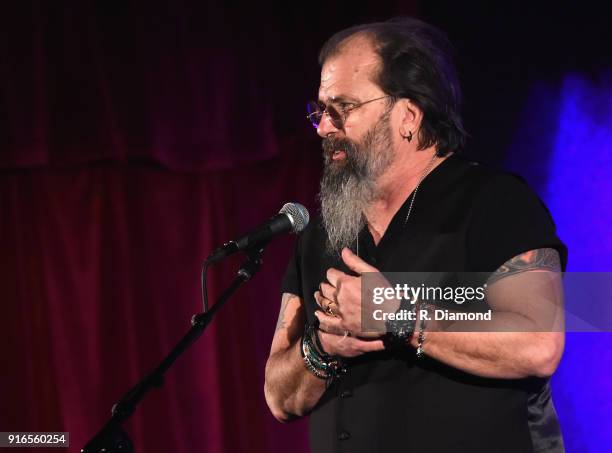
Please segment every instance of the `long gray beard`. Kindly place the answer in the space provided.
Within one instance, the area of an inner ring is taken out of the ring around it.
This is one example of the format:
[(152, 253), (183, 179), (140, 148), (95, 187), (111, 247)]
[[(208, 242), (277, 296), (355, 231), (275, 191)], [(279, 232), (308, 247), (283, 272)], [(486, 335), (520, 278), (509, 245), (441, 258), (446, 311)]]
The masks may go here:
[[(373, 128), (367, 132), (362, 144), (356, 144), (347, 140), (327, 139), (323, 141), (325, 164), (323, 176), (321, 180), (319, 196), (323, 223), (327, 233), (326, 250), (332, 255), (339, 254), (344, 247), (350, 248), (355, 243), (359, 233), (365, 225), (364, 209), (380, 197), (379, 192), (376, 187), (377, 180), (394, 161), (392, 137), (389, 122), (389, 113), (383, 115)], [(332, 161), (331, 156), (335, 149), (345, 149), (346, 159), (338, 163)]]
[(350, 247), (354, 244), (359, 233), (365, 225), (365, 219), (363, 213), (368, 204), (376, 199), (376, 190), (369, 181), (360, 181), (353, 175), (347, 172), (334, 174), (327, 168), (322, 179), (320, 192), (321, 212), (324, 226), (327, 233), (327, 251), (331, 254), (339, 254), (344, 247)]

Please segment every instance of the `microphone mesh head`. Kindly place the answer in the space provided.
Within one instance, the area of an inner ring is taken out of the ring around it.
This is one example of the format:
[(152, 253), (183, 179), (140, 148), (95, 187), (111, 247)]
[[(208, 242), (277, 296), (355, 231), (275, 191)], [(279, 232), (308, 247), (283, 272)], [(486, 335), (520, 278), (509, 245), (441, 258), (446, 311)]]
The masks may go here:
[(309, 213), (305, 207), (301, 204), (291, 202), (293, 203), (287, 203), (280, 209), (279, 213), (287, 215), (291, 222), (293, 229), (293, 233), (299, 233), (308, 225), (309, 221)]

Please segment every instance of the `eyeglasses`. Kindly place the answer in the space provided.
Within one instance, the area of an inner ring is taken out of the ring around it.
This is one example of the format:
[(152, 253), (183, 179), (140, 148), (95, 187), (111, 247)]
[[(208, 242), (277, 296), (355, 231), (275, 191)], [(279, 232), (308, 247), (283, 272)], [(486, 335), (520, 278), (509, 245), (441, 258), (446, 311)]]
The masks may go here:
[(315, 128), (318, 128), (324, 114), (327, 114), (330, 119), (333, 126), (337, 129), (343, 129), (345, 123), (350, 113), (366, 104), (394, 96), (386, 95), (381, 97), (369, 100), (359, 103), (352, 103), (340, 102), (336, 108), (332, 103), (325, 105), (324, 103), (312, 101), (307, 104), (307, 118)]

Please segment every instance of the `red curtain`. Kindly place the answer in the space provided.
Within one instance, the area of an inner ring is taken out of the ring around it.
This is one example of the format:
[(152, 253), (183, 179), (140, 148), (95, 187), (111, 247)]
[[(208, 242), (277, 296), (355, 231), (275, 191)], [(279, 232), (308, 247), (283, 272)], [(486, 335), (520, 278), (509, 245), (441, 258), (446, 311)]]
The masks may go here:
[[(7, 174), (0, 178), (2, 277), (5, 339), (2, 343), (4, 408), (2, 430), (70, 431), (72, 445), (80, 448), (108, 417), (111, 404), (157, 364), (189, 327), (190, 315), (200, 311), (199, 274), (201, 260), (213, 247), (237, 236), (277, 212), (284, 201), (313, 199), (318, 179), (318, 151), (311, 154), (297, 152), (232, 171), (187, 175), (150, 166), (126, 164), (99, 164), (61, 171), (40, 170)], [(169, 371), (164, 388), (149, 395), (127, 427), (140, 451), (179, 452), (208, 451), (283, 451), (290, 444), (295, 452), (307, 451), (303, 423), (281, 426), (268, 412), (263, 395), (263, 372), (279, 308), (278, 284), (291, 249), (291, 237), (273, 243), (265, 252), (263, 269), (223, 310), (205, 334)], [(214, 298), (230, 281), (241, 260), (237, 258), (210, 269), (210, 295)]]
[[(0, 278), (3, 315), (0, 431), (69, 431), (72, 451), (78, 451), (110, 415), (111, 405), (156, 365), (188, 329), (191, 315), (201, 310), (199, 275), (202, 259), (215, 247), (269, 218), (287, 201), (301, 201), (316, 215), (315, 199), (320, 169), (320, 147), (314, 131), (306, 124), (303, 107), (318, 87), (317, 49), (328, 35), (350, 24), (413, 12), (413, 2), (379, 5), (374, 15), (365, 4), (272, 4), (160, 0), (111, 2), (88, 0), (49, 2), (32, 0), (3, 5), (0, 74)], [(279, 281), (293, 246), (288, 236), (269, 245), (261, 273), (237, 294), (196, 344), (170, 369), (164, 387), (149, 394), (126, 427), (139, 452), (307, 452), (305, 420), (282, 426), (269, 413), (263, 397), (263, 373), (280, 304)], [(210, 294), (213, 301), (233, 278), (240, 261), (237, 257), (210, 270)]]
[[(267, 12), (247, 5), (234, 9), (210, 2), (168, 3), (162, 1), (142, 2), (86, 2), (65, 2), (62, 8), (56, 2), (23, 2), (1, 15), (2, 29), (8, 32), (8, 39), (0, 40), (4, 63), (0, 93), (7, 107), (0, 115), (1, 167), (77, 164), (107, 159), (147, 158), (173, 169), (194, 171), (215, 168), (226, 168), (237, 163), (254, 161), (275, 155), (278, 147), (272, 120), (274, 98), (270, 94), (275, 79), (260, 68), (269, 66), (273, 57), (274, 29), (260, 26)], [(250, 51), (255, 33), (258, 40), (259, 52)]]

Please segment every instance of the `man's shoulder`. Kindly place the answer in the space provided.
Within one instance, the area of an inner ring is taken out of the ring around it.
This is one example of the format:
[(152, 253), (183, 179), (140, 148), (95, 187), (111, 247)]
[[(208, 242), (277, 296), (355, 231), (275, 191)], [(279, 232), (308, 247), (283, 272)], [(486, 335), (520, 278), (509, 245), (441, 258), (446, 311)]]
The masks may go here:
[(461, 157), (457, 157), (455, 165), (460, 171), (463, 180), (472, 185), (486, 198), (504, 197), (511, 196), (537, 196), (535, 192), (523, 177), (515, 173)]
[(558, 250), (564, 266), (567, 254), (566, 248), (556, 235), (556, 230), (551, 213), (536, 191), (532, 189), (524, 178), (511, 172), (478, 165), (477, 171), (481, 180), (471, 196), (468, 229), (468, 247), (470, 251), (472, 267), (479, 270), (495, 270), (505, 262), (521, 253), (538, 248), (554, 248)]

